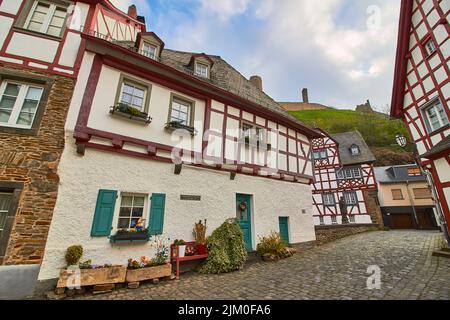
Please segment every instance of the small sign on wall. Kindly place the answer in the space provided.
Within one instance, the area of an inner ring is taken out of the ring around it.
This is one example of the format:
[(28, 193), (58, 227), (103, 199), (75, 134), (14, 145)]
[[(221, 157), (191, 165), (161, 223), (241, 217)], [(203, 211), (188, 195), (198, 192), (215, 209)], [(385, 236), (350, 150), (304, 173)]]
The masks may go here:
[(180, 198), (180, 200), (187, 201), (201, 201), (201, 196), (195, 195), (181, 195)]

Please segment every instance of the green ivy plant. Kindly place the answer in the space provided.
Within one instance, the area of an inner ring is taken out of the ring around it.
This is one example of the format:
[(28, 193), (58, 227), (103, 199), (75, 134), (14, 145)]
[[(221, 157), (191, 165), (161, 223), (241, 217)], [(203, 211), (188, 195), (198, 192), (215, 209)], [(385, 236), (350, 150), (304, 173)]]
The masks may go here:
[(215, 230), (207, 240), (207, 246), (209, 255), (204, 266), (199, 271), (203, 273), (215, 274), (231, 272), (237, 270), (242, 269), (247, 259), (247, 253), (242, 231), (236, 219), (229, 219), (223, 223), (220, 227)]

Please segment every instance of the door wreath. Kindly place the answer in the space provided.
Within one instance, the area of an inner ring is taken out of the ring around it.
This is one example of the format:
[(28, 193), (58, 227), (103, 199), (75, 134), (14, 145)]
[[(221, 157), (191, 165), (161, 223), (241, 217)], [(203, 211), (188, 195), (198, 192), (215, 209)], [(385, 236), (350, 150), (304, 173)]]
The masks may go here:
[(247, 208), (247, 204), (245, 202), (241, 202), (239, 205), (239, 209), (242, 211), (245, 211)]

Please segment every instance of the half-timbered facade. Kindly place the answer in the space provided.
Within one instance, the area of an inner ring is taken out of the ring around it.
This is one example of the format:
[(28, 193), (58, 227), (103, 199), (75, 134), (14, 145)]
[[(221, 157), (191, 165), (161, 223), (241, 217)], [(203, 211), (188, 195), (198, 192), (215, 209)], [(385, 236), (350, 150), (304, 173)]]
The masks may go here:
[(342, 196), (346, 203), (350, 222), (363, 224), (375, 222), (368, 204), (368, 191), (376, 188), (373, 165), (375, 159), (360, 133), (358, 131), (331, 135), (321, 130), (323, 136), (312, 140), (313, 155), (316, 181), (312, 186), (313, 196), (313, 212), (315, 225), (323, 225), (342, 224), (342, 219), (339, 202)]
[(447, 222), (447, 230), (450, 219), (450, 113), (449, 105), (450, 101), (450, 27), (449, 23), (450, 7), (449, 1), (427, 0), (402, 0), (393, 92), (391, 115), (398, 118), (402, 118), (406, 124), (417, 149), (417, 153), (421, 166), (432, 174), (441, 208)]
[[(146, 31), (144, 24), (134, 38), (125, 39), (107, 23), (118, 26), (99, 13), (111, 5), (106, 1), (98, 1), (80, 34), (83, 50), (76, 85), (65, 127), (65, 147), (59, 167), (60, 187), (39, 280), (56, 279), (63, 264), (66, 247), (75, 244), (84, 245), (86, 256), (94, 263), (126, 264), (128, 259), (152, 255), (154, 249), (147, 238), (141, 241), (120, 241), (117, 233), (135, 228), (139, 219), (143, 220), (149, 236), (161, 235), (165, 238), (191, 240), (194, 223), (207, 218), (209, 233), (230, 217), (239, 219), (248, 251), (255, 250), (259, 238), (281, 228), (290, 243), (301, 243), (315, 240), (310, 185), (314, 180), (310, 141), (320, 134), (290, 115), (251, 81), (244, 77), (219, 56), (169, 50), (155, 33)], [(123, 13), (110, 12), (110, 19), (122, 20)], [(131, 17), (126, 22), (131, 28), (139, 24)]]

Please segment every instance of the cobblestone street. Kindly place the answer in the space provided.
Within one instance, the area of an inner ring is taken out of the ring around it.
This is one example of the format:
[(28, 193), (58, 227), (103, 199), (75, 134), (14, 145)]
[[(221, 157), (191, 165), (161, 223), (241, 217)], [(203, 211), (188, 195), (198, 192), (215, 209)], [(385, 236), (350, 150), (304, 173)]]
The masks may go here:
[[(192, 273), (182, 275), (180, 281), (164, 281), (158, 284), (144, 284), (137, 290), (120, 289), (108, 294), (96, 296), (89, 294), (76, 297), (76, 299), (100, 299), (104, 300), (139, 299), (446, 299), (450, 299), (450, 259), (432, 257), (432, 251), (444, 245), (442, 235), (436, 232), (404, 231), (391, 231), (389, 232), (374, 232), (353, 236), (299, 253), (292, 258), (274, 263), (253, 262), (247, 265), (242, 271), (220, 275), (203, 275)], [(366, 284), (368, 266), (378, 265), (381, 270), (381, 290), (368, 290)]]

